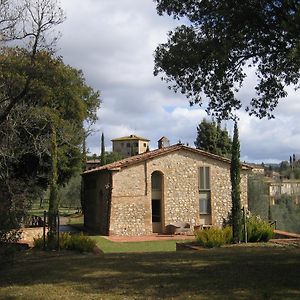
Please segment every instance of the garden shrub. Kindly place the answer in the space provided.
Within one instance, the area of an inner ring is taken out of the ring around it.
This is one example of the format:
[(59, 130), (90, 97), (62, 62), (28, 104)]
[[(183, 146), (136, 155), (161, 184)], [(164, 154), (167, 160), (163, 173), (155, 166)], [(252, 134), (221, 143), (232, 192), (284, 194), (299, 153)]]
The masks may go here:
[(91, 239), (90, 237), (86, 236), (81, 233), (82, 234), (72, 235), (68, 244), (68, 249), (72, 250), (76, 250), (82, 252), (89, 252), (93, 251), (93, 250), (96, 245), (96, 241)]
[[(78, 234), (62, 233), (60, 233), (59, 236), (59, 243), (60, 249), (65, 250), (75, 250), (81, 252), (92, 252), (96, 245), (96, 241), (91, 239), (90, 237), (86, 236), (82, 233)], [(34, 247), (39, 249), (43, 249), (43, 237), (39, 237), (39, 238), (34, 239)], [(51, 245), (49, 245), (49, 242), (47, 236), (46, 239), (46, 249), (52, 249)], [(58, 243), (57, 238), (55, 241), (57, 246)]]
[(195, 231), (195, 236), (198, 243), (202, 246), (208, 248), (219, 247), (225, 244), (227, 244), (231, 243), (232, 239), (232, 231), (231, 227), (227, 226), (228, 227), (222, 228), (212, 227), (207, 229), (199, 230)]
[(266, 242), (270, 240), (273, 236), (274, 235), (272, 226), (267, 222), (263, 220), (256, 216), (252, 216), (248, 218), (247, 223), (247, 232), (248, 242)]

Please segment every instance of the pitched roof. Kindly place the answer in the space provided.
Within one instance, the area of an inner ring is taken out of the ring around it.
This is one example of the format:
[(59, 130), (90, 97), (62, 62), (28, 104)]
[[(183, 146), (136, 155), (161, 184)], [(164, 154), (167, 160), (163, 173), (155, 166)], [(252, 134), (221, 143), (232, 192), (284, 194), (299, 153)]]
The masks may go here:
[(126, 136), (118, 138), (113, 139), (110, 141), (120, 141), (135, 140), (149, 141), (151, 140), (135, 135), (129, 135), (131, 136)]
[[(227, 158), (223, 157), (201, 150), (185, 146), (181, 144), (177, 144), (171, 146), (147, 152), (120, 160), (106, 165), (100, 166), (84, 172), (83, 175), (100, 171), (105, 170), (118, 170), (125, 167), (132, 165), (157, 157), (177, 151), (182, 150), (188, 151), (194, 153), (213, 159), (230, 164), (231, 160)], [(242, 164), (242, 168), (245, 170), (251, 170), (252, 168), (246, 164)]]

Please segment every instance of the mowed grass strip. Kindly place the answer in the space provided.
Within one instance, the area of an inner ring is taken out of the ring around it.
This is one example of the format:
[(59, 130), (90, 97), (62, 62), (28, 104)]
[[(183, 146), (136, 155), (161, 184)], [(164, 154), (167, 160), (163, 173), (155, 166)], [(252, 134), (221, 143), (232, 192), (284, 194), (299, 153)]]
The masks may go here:
[(45, 252), (31, 251), (20, 253), (13, 265), (1, 266), (0, 275), (0, 299), (117, 299), (300, 299), (300, 249), (284, 248), (245, 248), (237, 247), (205, 250), (197, 252), (190, 251), (176, 252), (130, 253), (114, 253), (101, 255), (85, 254), (76, 254), (72, 252)]
[[(183, 242), (182, 240), (178, 241), (174, 240), (154, 241), (132, 242), (114, 242), (100, 236), (91, 236), (92, 239), (96, 240), (98, 247), (105, 253), (120, 253), (143, 252), (165, 252), (176, 251), (176, 242)], [(190, 239), (193, 241), (195, 239)]]

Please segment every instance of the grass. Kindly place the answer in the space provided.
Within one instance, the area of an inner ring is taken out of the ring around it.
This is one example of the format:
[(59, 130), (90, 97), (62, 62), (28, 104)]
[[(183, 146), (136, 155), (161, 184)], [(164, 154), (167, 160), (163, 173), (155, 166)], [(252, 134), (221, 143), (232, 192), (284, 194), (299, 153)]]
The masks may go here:
[(300, 249), (286, 248), (248, 248), (236, 247), (205, 250), (197, 252), (169, 252), (104, 254), (97, 256), (90, 254), (76, 254), (72, 252), (47, 252), (29, 251), (20, 253), (13, 265), (1, 266), (0, 275), (0, 299), (33, 299), (81, 299), (85, 300), (96, 299), (228, 299), (300, 299)]
[[(179, 241), (172, 240), (158, 241), (136, 242), (113, 242), (107, 239), (100, 236), (91, 236), (92, 239), (96, 240), (98, 247), (105, 253), (120, 253), (143, 252), (168, 252), (176, 250), (176, 242)], [(69, 218), (68, 224), (77, 228), (82, 229), (83, 225), (83, 216), (75, 214)]]
[[(71, 215), (76, 214), (77, 210), (78, 209), (68, 208), (59, 208), (59, 212), (60, 216), (67, 216), (67, 217)], [(32, 215), (41, 216), (41, 218), (44, 214), (44, 211), (48, 211), (48, 207), (44, 208), (31, 208), (33, 209), (29, 210), (29, 214)]]
[(173, 240), (157, 241), (135, 242), (114, 242), (110, 241), (105, 238), (98, 236), (90, 236), (97, 242), (97, 246), (105, 253), (121, 253), (144, 252), (168, 252), (176, 250), (176, 243), (177, 241)]
[(74, 214), (68, 216), (69, 218), (68, 224), (74, 226), (72, 225), (76, 225), (78, 227), (83, 227), (84, 222), (84, 218), (83, 214), (78, 213), (74, 213)]

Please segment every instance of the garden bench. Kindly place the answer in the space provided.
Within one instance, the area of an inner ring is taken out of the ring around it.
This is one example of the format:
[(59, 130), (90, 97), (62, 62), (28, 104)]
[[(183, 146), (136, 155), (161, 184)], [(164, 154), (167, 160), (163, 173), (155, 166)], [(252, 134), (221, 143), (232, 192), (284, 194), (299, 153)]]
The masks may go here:
[(185, 222), (174, 222), (176, 223), (172, 223), (166, 226), (166, 229), (167, 233), (172, 234), (178, 234), (189, 233), (191, 231), (190, 224)]

